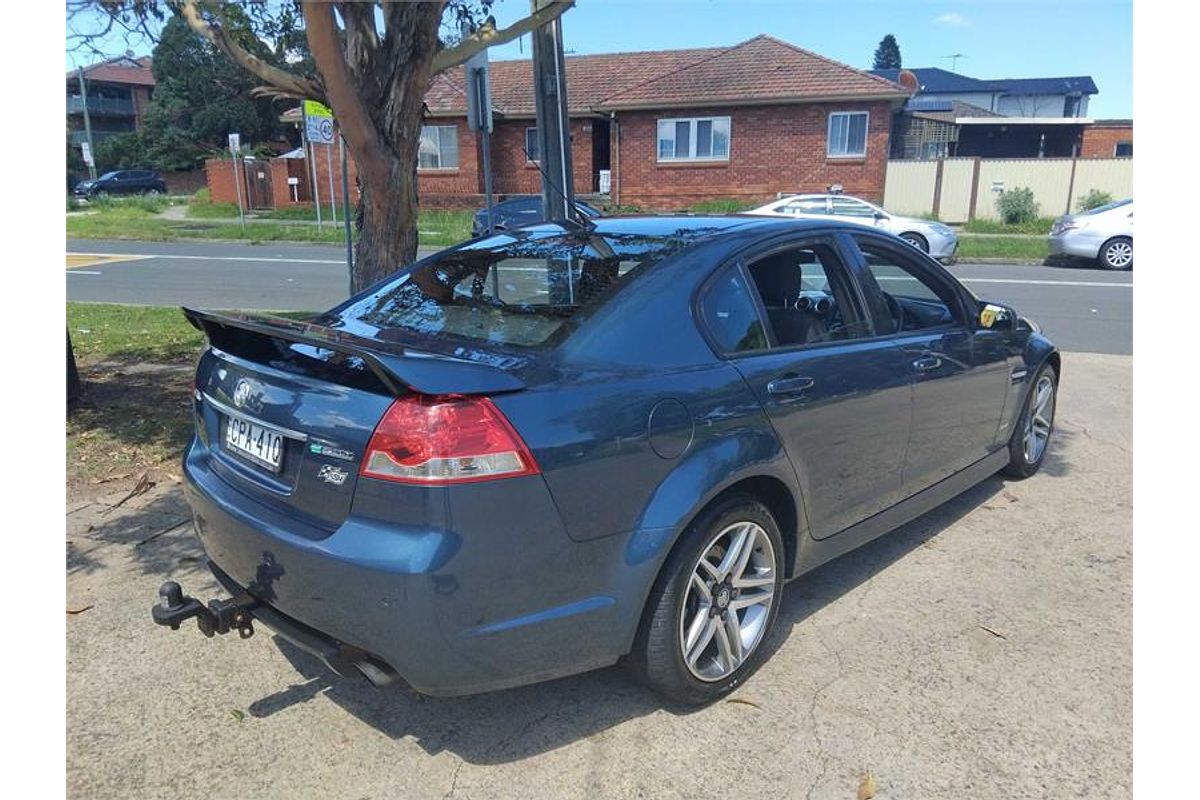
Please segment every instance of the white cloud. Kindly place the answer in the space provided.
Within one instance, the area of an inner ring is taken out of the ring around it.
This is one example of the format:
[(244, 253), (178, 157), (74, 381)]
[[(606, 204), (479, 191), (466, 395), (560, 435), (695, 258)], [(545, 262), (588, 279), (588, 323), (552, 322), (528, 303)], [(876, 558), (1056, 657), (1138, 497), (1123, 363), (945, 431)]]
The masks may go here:
[(956, 12), (949, 12), (936, 17), (932, 22), (937, 25), (942, 25), (950, 27), (966, 27), (971, 24), (969, 19)]

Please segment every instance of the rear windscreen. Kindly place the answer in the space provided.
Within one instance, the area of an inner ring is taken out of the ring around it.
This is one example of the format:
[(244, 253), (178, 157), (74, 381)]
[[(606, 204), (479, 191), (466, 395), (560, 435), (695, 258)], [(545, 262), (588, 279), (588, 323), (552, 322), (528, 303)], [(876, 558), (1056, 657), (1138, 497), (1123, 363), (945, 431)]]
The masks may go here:
[(543, 346), (579, 314), (607, 302), (635, 273), (685, 247), (692, 239), (681, 230), (668, 237), (618, 234), (599, 235), (589, 231), (550, 234), (530, 230), (489, 237), (445, 253), (405, 271), (379, 289), (352, 302), (338, 313), (345, 328), (371, 334), (401, 328), (424, 334), (445, 334), (508, 345)]

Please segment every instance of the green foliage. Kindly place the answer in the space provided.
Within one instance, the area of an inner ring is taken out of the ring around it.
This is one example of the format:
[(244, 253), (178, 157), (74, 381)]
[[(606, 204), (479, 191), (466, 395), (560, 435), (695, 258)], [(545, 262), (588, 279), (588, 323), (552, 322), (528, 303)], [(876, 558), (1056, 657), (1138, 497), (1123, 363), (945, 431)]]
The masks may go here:
[(874, 53), (873, 69), (900, 69), (902, 65), (901, 53), (896, 39), (893, 34), (889, 33), (882, 38)]
[(748, 206), (745, 201), (734, 198), (716, 198), (699, 202), (690, 206), (689, 210), (699, 213), (716, 214), (722, 214), (737, 213), (746, 210)]
[(976, 218), (968, 222), (963, 226), (962, 230), (967, 233), (1044, 235), (1048, 234), (1055, 218), (1049, 217), (1038, 217), (1022, 223), (1014, 224), (1008, 224), (998, 220)]
[(1050, 256), (1046, 237), (1018, 236), (973, 236), (967, 235), (959, 237), (959, 246), (956, 252), (956, 257), (959, 262), (969, 262), (976, 258), (1005, 259), (1020, 261), (1040, 261)]
[(1002, 192), (996, 200), (996, 205), (1002, 219), (1006, 224), (1013, 225), (1027, 223), (1037, 218), (1039, 207), (1030, 188), (1026, 187), (1017, 187)]
[(135, 195), (127, 196), (109, 196), (97, 197), (89, 200), (89, 208), (106, 211), (123, 211), (134, 210), (148, 214), (158, 214), (171, 205), (170, 201), (162, 196)]
[(1077, 207), (1077, 211), (1087, 211), (1112, 202), (1114, 199), (1111, 193), (1093, 189), (1078, 200)]
[(74, 211), (80, 209), (81, 205), (77, 199), (73, 196), (68, 195), (66, 203), (67, 207), (67, 211)]
[(144, 140), (139, 132), (129, 132), (96, 140), (95, 148), (95, 158), (98, 174), (113, 170), (145, 168), (147, 165)]

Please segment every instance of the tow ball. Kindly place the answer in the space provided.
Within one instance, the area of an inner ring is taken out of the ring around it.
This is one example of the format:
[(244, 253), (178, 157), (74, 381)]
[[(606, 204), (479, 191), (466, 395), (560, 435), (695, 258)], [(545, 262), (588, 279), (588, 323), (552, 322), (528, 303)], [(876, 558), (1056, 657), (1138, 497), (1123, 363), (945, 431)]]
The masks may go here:
[(207, 606), (195, 598), (184, 595), (181, 587), (176, 581), (163, 582), (159, 590), (159, 601), (151, 608), (153, 622), (178, 630), (181, 623), (195, 616), (200, 631), (207, 637), (236, 630), (241, 639), (250, 638), (254, 632), (251, 610), (257, 603), (251, 596), (244, 595), (225, 600), (219, 599), (210, 600)]

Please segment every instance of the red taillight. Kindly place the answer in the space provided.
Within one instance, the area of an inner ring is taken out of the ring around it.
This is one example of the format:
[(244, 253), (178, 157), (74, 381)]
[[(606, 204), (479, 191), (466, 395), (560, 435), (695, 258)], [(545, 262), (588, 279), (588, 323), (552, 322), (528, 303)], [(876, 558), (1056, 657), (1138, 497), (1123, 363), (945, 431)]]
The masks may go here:
[(388, 409), (374, 431), (361, 466), (361, 475), (405, 483), (430, 484), (449, 484), (535, 474), (540, 471), (530, 452), (510, 424), (489, 399), (472, 397), (411, 395), (396, 400)]

